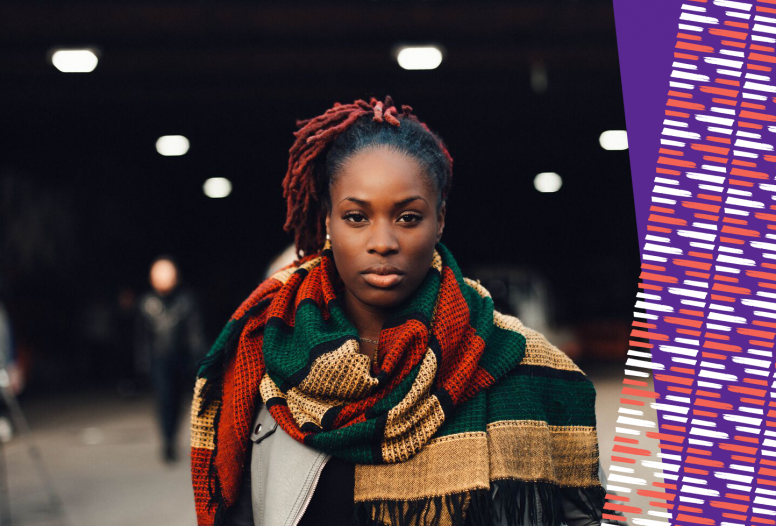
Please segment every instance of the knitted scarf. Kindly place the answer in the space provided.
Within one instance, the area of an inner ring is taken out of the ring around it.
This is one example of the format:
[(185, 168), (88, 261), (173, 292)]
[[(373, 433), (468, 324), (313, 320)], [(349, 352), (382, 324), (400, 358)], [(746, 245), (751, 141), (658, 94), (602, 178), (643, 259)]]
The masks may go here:
[[(359, 352), (359, 334), (346, 317), (336, 290), (338, 278), (329, 244), (321, 252), (277, 273), (259, 286), (233, 315), (200, 367), (192, 408), (192, 475), (199, 526), (219, 524), (237, 497), (254, 413), (262, 400), (283, 431), (304, 444), (356, 464), (354, 520), (360, 524), (435, 525), (491, 524), (494, 513), (506, 512), (507, 524), (522, 524), (527, 512), (535, 525), (556, 526), (563, 521), (561, 498), (571, 499), (591, 515), (600, 519), (604, 493), (598, 478), (598, 450), (594, 410), (595, 391), (591, 383), (569, 358), (517, 319), (495, 311), (489, 293), (477, 282), (464, 278), (448, 250), (438, 244), (430, 270), (418, 290), (384, 323), (374, 361)], [(492, 496), (498, 492), (504, 504), (495, 511)]]

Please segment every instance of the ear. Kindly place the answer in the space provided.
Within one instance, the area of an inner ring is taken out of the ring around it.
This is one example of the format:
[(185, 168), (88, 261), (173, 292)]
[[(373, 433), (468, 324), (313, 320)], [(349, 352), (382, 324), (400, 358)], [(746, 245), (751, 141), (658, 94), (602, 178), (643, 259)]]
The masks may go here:
[(443, 202), (438, 211), (437, 216), (438, 225), (437, 238), (437, 244), (441, 239), (445, 225), (446, 203), (447, 202)]
[(331, 212), (327, 210), (325, 221), (326, 234), (330, 234), (330, 232)]

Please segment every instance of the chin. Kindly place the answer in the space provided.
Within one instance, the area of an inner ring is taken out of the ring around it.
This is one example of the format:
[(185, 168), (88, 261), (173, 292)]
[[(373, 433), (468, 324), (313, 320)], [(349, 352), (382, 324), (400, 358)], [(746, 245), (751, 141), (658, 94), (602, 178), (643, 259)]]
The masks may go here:
[(367, 291), (363, 296), (359, 297), (359, 300), (366, 305), (382, 309), (392, 309), (402, 304), (407, 299), (407, 295), (397, 290), (375, 290), (371, 291)]

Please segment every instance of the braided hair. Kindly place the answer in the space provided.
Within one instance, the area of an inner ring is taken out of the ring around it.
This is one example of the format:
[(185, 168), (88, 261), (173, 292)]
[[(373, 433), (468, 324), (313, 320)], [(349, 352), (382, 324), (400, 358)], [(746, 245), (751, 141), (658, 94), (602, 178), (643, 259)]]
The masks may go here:
[(442, 140), (414, 115), (410, 106), (402, 105), (400, 113), (389, 96), (383, 102), (373, 98), (369, 102), (358, 100), (351, 104), (337, 103), (323, 114), (311, 119), (297, 121), (298, 130), (294, 134), (296, 139), (290, 150), (288, 169), (283, 181), (284, 195), (287, 201), (287, 214), (284, 230), (294, 233), (297, 250), (309, 255), (321, 250), (325, 239), (325, 213), (330, 207), (329, 187), (335, 180), (347, 160), (360, 151), (382, 145), (414, 158), (419, 163), (437, 191), (439, 207), (448, 197), (452, 177), (452, 159)]

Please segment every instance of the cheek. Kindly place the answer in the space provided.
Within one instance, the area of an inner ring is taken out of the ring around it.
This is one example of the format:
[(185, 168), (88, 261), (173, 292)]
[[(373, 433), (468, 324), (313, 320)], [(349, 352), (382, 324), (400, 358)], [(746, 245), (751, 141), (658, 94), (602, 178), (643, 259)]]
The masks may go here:
[(361, 252), (355, 244), (353, 239), (349, 237), (341, 237), (335, 238), (332, 232), (332, 252), (335, 265), (337, 272), (348, 290), (360, 285), (357, 280), (361, 268), (358, 263), (361, 259), (360, 254)]
[(410, 243), (405, 244), (405, 256), (410, 263), (414, 279), (413, 281), (418, 282), (422, 281), (431, 266), (436, 244), (436, 233), (432, 229), (428, 229), (423, 236), (419, 236)]
[(418, 256), (433, 254), (437, 241), (438, 221), (427, 221), (422, 227), (410, 233), (413, 235), (407, 236), (406, 251)]
[(355, 265), (356, 258), (364, 251), (359, 236), (353, 235), (353, 232), (349, 232), (344, 228), (339, 231), (335, 228), (331, 229), (331, 242), (332, 250), (338, 268), (346, 268)]

